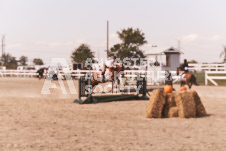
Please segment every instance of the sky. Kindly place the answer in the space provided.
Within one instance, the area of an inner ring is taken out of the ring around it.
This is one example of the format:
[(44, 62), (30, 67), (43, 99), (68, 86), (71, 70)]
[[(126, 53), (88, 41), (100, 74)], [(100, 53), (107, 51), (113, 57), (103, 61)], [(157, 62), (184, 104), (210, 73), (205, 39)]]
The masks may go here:
[[(18, 58), (22, 55), (27, 56), (30, 63), (35, 58), (42, 58), (45, 63), (49, 63), (52, 58), (66, 58), (69, 63), (71, 54), (80, 44), (85, 43), (89, 45), (97, 58), (106, 58), (106, 29), (107, 19), (109, 22), (109, 43), (110, 47), (120, 42), (116, 32), (126, 28), (131, 27), (135, 29), (138, 28), (143, 32), (148, 43), (140, 48), (146, 53), (150, 53), (156, 49), (162, 50), (172, 47), (178, 48), (178, 40), (180, 40), (180, 50), (184, 53), (181, 57), (181, 62), (185, 58), (188, 60), (195, 60), (201, 63), (206, 62), (211, 63), (216, 62), (220, 62), (224, 59), (219, 57), (224, 45), (226, 45), (226, 21), (225, 17), (226, 13), (226, 0), (131, 0), (45, 0), (0, 0), (0, 34), (5, 36), (5, 52), (10, 54)], [(157, 45), (157, 47), (152, 47), (152, 45)]]

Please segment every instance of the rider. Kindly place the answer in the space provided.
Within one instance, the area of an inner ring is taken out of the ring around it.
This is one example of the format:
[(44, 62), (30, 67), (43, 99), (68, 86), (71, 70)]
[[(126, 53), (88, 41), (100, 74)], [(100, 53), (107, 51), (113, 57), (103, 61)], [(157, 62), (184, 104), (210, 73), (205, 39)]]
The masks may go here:
[(112, 60), (110, 62), (110, 67), (113, 67), (115, 65), (115, 61), (116, 57), (115, 55)]
[(186, 59), (184, 59), (184, 62), (182, 66), (182, 71), (183, 69), (184, 73), (188, 73), (188, 64)]
[(105, 70), (102, 70), (102, 78), (103, 76), (102, 82), (105, 82), (105, 74), (106, 68), (111, 67), (112, 67), (116, 64), (115, 63), (116, 56), (113, 56), (113, 59), (111, 61), (110, 60), (106, 66), (105, 63), (103, 64), (104, 68), (103, 69)]
[(181, 69), (183, 72), (182, 71), (180, 75), (183, 81), (184, 79), (185, 81), (184, 77), (187, 72), (188, 74), (188, 66), (187, 59), (184, 59), (184, 63), (182, 64)]

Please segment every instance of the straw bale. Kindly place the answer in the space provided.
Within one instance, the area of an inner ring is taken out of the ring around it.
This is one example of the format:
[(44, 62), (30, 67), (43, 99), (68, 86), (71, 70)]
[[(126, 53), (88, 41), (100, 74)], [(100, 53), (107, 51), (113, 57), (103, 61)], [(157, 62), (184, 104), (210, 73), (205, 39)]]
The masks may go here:
[(166, 93), (166, 102), (163, 108), (162, 116), (164, 117), (168, 117), (168, 113), (170, 108), (172, 107), (176, 107), (175, 97), (175, 93)]
[(196, 115), (196, 105), (194, 99), (194, 97), (192, 93), (188, 91), (184, 91), (177, 93), (175, 96), (176, 106), (177, 104), (178, 110), (178, 116), (181, 118), (186, 118), (195, 117)]
[(171, 107), (168, 112), (168, 117), (170, 118), (174, 117), (178, 117), (178, 108), (176, 107)]
[(193, 95), (194, 96), (194, 100), (196, 105), (196, 116), (201, 117), (202, 116), (206, 116), (207, 114), (207, 113), (204, 106), (203, 105), (200, 98), (198, 94), (195, 90), (189, 90)]
[(146, 117), (149, 118), (161, 118), (162, 116), (162, 110), (165, 103), (165, 97), (166, 95), (164, 91), (160, 89), (155, 89), (157, 90), (152, 91), (152, 93), (147, 106), (146, 107)]

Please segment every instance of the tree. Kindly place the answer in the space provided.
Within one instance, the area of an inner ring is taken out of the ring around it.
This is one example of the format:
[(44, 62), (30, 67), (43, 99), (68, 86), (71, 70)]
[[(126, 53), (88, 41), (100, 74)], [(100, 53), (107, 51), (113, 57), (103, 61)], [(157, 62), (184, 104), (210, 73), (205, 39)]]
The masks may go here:
[(190, 63), (194, 63), (194, 64), (199, 62), (195, 61), (197, 60), (191, 60), (187, 62)]
[(38, 58), (34, 58), (33, 61), (34, 64), (37, 65), (43, 65), (44, 64), (42, 59)]
[(28, 65), (26, 63), (28, 60), (28, 58), (24, 56), (21, 56), (19, 60), (20, 64), (23, 65)]
[(4, 53), (2, 57), (3, 64), (6, 65), (10, 63), (8, 62), (10, 62), (12, 58), (11, 54), (7, 53), (8, 54)]
[(12, 57), (9, 63), (10, 65), (14, 65), (17, 66), (18, 65), (17, 61), (18, 62), (16, 59), (16, 57)]
[(144, 33), (142, 33), (142, 31), (138, 29), (128, 28), (129, 29), (124, 29), (120, 31), (122, 32), (117, 32), (118, 36), (122, 42), (123, 43), (117, 44), (116, 44), (111, 48), (108, 57), (116, 55), (118, 58), (123, 59), (126, 57), (131, 58), (145, 58), (145, 56), (143, 52), (139, 47), (147, 43), (146, 39), (145, 41)]
[(133, 28), (127, 28), (129, 29), (124, 29), (120, 32), (117, 32), (117, 33), (119, 37), (123, 42), (123, 43), (126, 47), (133, 46), (140, 46), (148, 42), (145, 40), (144, 33), (140, 32), (142, 31), (138, 29), (138, 28), (134, 30)]
[(17, 61), (15, 56), (14, 58), (11, 54), (7, 53), (4, 53), (2, 57), (2, 61), (4, 66), (6, 66), (7, 69), (16, 69), (18, 65), (18, 61)]
[(74, 52), (72, 52), (71, 58), (74, 62), (83, 63), (83, 65), (84, 65), (87, 59), (87, 58), (91, 58), (91, 60), (94, 56), (93, 53), (89, 47), (89, 46), (85, 44), (81, 44)]

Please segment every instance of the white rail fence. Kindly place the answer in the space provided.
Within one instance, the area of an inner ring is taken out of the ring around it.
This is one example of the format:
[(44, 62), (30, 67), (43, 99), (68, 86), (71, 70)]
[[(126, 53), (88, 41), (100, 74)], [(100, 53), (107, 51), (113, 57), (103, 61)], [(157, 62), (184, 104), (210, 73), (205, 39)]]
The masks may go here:
[[(218, 86), (218, 85), (214, 80), (214, 79), (217, 80), (226, 80), (226, 71), (205, 71), (205, 85), (208, 85), (208, 80), (216, 86)], [(219, 75), (224, 74), (221, 76)], [(210, 74), (212, 75), (209, 75)]]
[(189, 70), (194, 71), (200, 72), (203, 71), (226, 71), (226, 65), (224, 64), (189, 64)]
[(33, 77), (38, 75), (36, 72), (36, 70), (0, 70), (0, 77)]
[[(150, 85), (157, 84), (157, 85), (165, 82), (165, 71), (154, 71), (136, 70), (126, 70), (125, 69), (124, 74), (126, 78), (131, 78), (130, 82), (131, 81), (136, 81), (133, 79), (137, 78), (137, 75), (138, 73), (142, 75), (143, 77), (146, 73), (147, 79), (147, 83)], [(0, 70), (0, 77), (37, 77), (38, 75), (38, 73), (36, 73), (36, 70)], [(84, 76), (89, 72), (99, 72), (101, 75), (101, 72), (100, 71), (92, 70), (71, 70), (70, 73), (70, 75), (76, 78), (78, 78)], [(176, 75), (176, 71), (171, 71), (171, 73), (173, 80), (179, 79), (180, 77)], [(64, 72), (60, 72), (60, 74), (64, 76), (65, 75)], [(48, 77), (48, 74), (44, 74), (45, 76), (47, 75)]]

